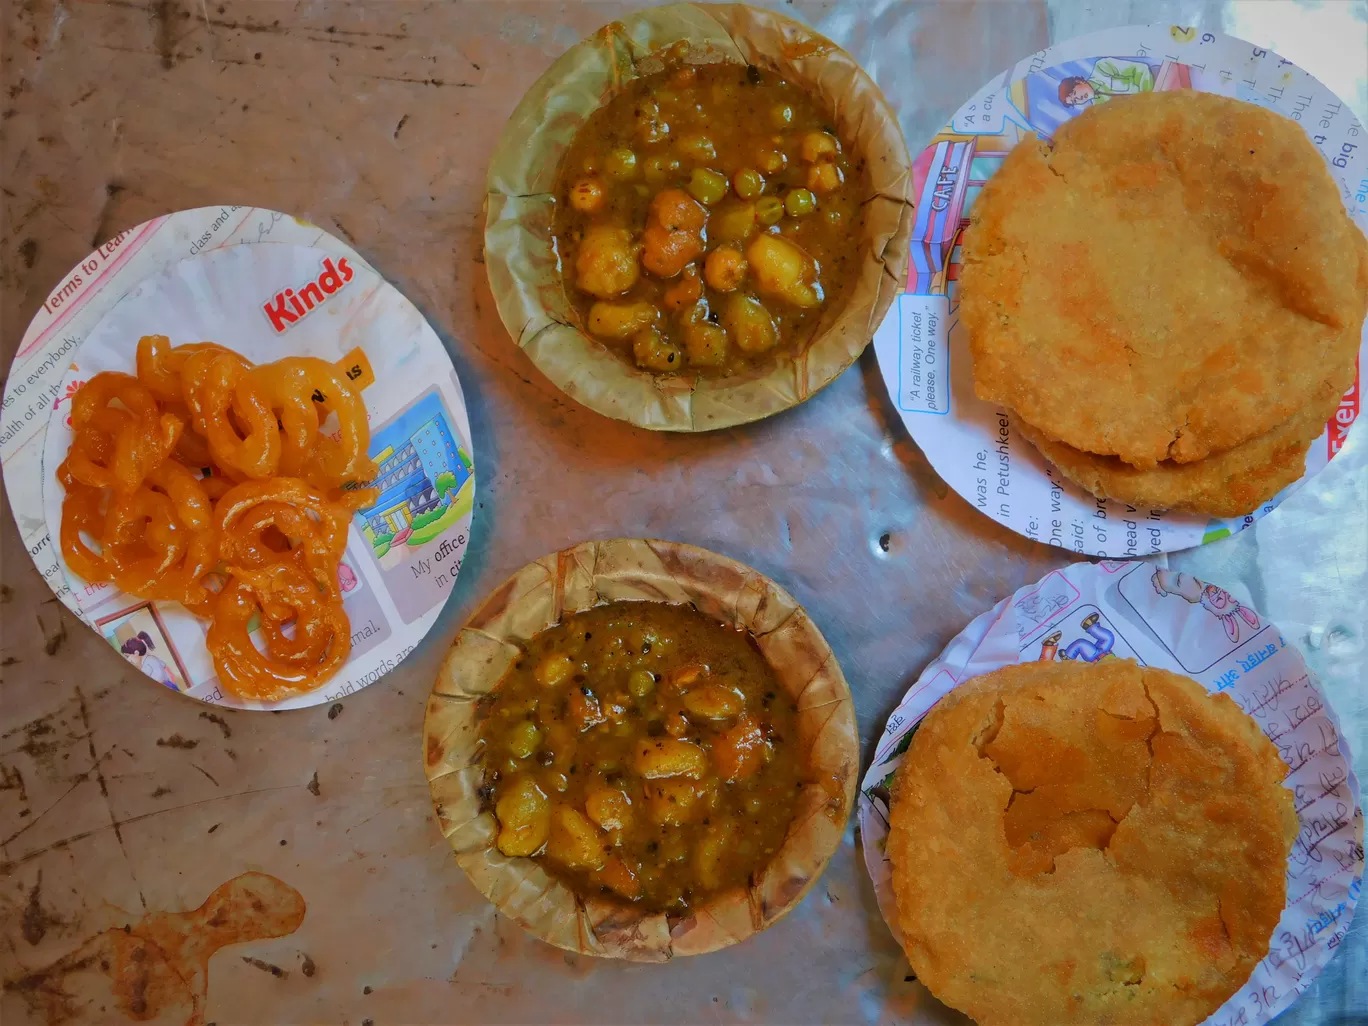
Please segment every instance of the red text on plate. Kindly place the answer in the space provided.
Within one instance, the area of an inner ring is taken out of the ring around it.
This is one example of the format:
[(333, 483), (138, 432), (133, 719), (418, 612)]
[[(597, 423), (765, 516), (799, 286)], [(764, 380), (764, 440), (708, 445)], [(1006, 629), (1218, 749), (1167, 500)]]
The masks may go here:
[(1346, 442), (1351, 427), (1359, 415), (1361, 399), (1361, 379), (1356, 372), (1354, 383), (1344, 394), (1337, 409), (1328, 422), (1327, 456), (1333, 458)]
[(263, 305), (263, 310), (276, 333), (284, 332), (352, 280), (354, 273), (345, 257), (337, 259), (335, 267), (331, 257), (323, 259), (321, 273), (313, 280), (296, 289), (288, 288), (277, 292), (274, 297)]

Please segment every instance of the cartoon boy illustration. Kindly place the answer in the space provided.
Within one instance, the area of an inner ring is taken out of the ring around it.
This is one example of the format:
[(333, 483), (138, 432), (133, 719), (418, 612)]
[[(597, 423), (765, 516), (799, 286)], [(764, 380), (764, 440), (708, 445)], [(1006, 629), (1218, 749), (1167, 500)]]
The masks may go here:
[(1083, 619), (1079, 625), (1090, 637), (1076, 639), (1061, 651), (1058, 646), (1062, 638), (1062, 632), (1057, 631), (1043, 640), (1039, 661), (1062, 660), (1080, 660), (1087, 663), (1095, 663), (1112, 654), (1115, 642), (1115, 634), (1100, 622), (1100, 614), (1093, 612)]
[(1155, 86), (1155, 74), (1151, 65), (1139, 60), (1112, 57), (1097, 59), (1089, 77), (1069, 76), (1059, 84), (1059, 101), (1067, 107), (1081, 107), (1091, 103), (1103, 103), (1114, 97), (1153, 91)]
[(1156, 591), (1160, 596), (1175, 595), (1194, 605), (1199, 604), (1210, 613), (1221, 621), (1227, 636), (1232, 643), (1240, 640), (1240, 620), (1256, 631), (1260, 627), (1259, 615), (1242, 605), (1229, 593), (1214, 585), (1204, 583), (1186, 574), (1164, 569), (1156, 569), (1151, 580)]

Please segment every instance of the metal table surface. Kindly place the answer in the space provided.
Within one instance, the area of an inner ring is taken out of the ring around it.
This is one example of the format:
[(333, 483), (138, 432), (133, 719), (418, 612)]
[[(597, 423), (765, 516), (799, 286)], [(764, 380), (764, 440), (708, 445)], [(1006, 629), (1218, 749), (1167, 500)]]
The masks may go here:
[[(471, 409), (480, 480), (472, 546), (451, 599), (425, 644), (385, 679), (333, 706), (276, 715), (211, 711), (147, 682), (52, 598), (4, 517), (0, 661), (0, 972), (10, 984), (104, 930), (152, 911), (195, 908), (215, 886), (250, 868), (275, 875), (303, 893), (309, 910), (297, 933), (220, 952), (209, 967), (208, 1021), (452, 1022), (585, 1021), (963, 1022), (904, 977), (904, 961), (878, 916), (853, 829), (820, 884), (788, 920), (737, 949), (659, 967), (603, 964), (544, 946), (495, 913), (457, 869), (432, 816), (418, 744), (426, 694), (443, 651), (477, 599), (528, 559), (589, 537), (649, 535), (690, 541), (751, 563), (789, 588), (822, 626), (853, 686), (866, 753), (903, 688), (969, 619), (1067, 558), (997, 527), (944, 487), (889, 408), (872, 352), (805, 406), (753, 426), (700, 437), (661, 437), (598, 417), (557, 393), (510, 341), (494, 311), (481, 260), (484, 167), (507, 113), (556, 55), (627, 7), (616, 4), (282, 0), (5, 0), (0, 31), (3, 49), (0, 357), (6, 365), (45, 292), (99, 241), (162, 212), (216, 203), (258, 204), (300, 215), (343, 237), (422, 308), (453, 354)], [(1363, 116), (1368, 109), (1368, 3), (857, 2), (786, 5), (852, 51), (890, 96), (913, 151), (985, 79), (1049, 42), (1129, 21), (1193, 23), (1275, 48), (1323, 79)], [(1344, 723), (1361, 779), (1368, 773), (1368, 698), (1363, 637), (1368, 626), (1368, 446), (1362, 429), (1328, 470), (1251, 531), (1170, 560), (1228, 588), (1275, 620), (1305, 651)], [(1283, 1022), (1368, 1023), (1368, 917), (1360, 915), (1333, 964)], [(0, 1019), (14, 1024), (62, 1017), (13, 984), (0, 996)]]

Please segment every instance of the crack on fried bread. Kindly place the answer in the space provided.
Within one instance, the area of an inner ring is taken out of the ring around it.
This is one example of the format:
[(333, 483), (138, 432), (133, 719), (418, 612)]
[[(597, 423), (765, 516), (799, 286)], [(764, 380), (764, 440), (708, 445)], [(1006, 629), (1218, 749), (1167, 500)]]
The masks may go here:
[(1189, 410), (1184, 415), (1182, 424), (1170, 429), (1173, 437), (1165, 451), (1164, 459), (1173, 460), (1179, 462), (1176, 458), (1176, 453), (1181, 450), (1181, 444), (1190, 427), (1191, 414)]
[(1223, 898), (1217, 897), (1217, 918), (1220, 924), (1223, 937), (1228, 951), (1233, 955), (1236, 949), (1236, 939), (1230, 923), (1227, 918), (1226, 909), (1226, 904)]
[[(1005, 777), (1013, 788), (1003, 808), (1004, 829), (1008, 846), (1020, 876), (1051, 875), (1056, 871), (1058, 857), (1070, 851), (1088, 849), (1108, 855), (1117, 829), (1136, 809), (1145, 807), (1150, 797), (1155, 756), (1154, 740), (1162, 731), (1159, 710), (1142, 678), (1141, 686), (1150, 715), (1126, 715), (1106, 709), (1099, 710), (1103, 715), (1122, 723), (1141, 723), (1150, 719), (1153, 724), (1144, 739), (1147, 756), (1144, 772), (1144, 787), (1124, 813), (1118, 816), (1102, 805), (1057, 809), (1034, 810), (1021, 818), (1011, 814), (1020, 796), (1036, 794), (1042, 785), (1021, 786), (988, 750), (1001, 734), (1009, 712), (1003, 698), (997, 698), (972, 741), (980, 758), (992, 765), (994, 772)], [(1042, 695), (1031, 696), (1037, 701), (1045, 701)]]
[[(978, 752), (980, 757), (994, 762), (985, 752), (986, 747), (995, 740), (1001, 728), (1005, 715), (1005, 705), (1003, 700), (999, 698), (992, 707), (988, 719), (972, 739), (972, 743)], [(994, 766), (997, 771), (1002, 772), (995, 762)]]
[(1054, 152), (1053, 146), (1052, 146), (1042, 153), (1043, 162), (1046, 168), (1051, 174), (1068, 185), (1068, 179), (1061, 169), (1056, 167), (1052, 159)]
[(1140, 683), (1146, 700), (1153, 712), (1155, 726), (1145, 740), (1146, 747), (1148, 751), (1149, 757), (1146, 769), (1145, 796), (1148, 797), (1152, 789), (1152, 777), (1155, 757), (1153, 741), (1156, 736), (1162, 732), (1162, 727), (1159, 710), (1150, 693), (1148, 684), (1142, 675)]

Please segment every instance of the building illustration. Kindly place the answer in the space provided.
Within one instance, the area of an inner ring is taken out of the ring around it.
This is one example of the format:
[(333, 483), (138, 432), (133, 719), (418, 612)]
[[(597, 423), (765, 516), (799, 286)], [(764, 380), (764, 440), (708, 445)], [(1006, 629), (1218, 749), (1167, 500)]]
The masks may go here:
[(913, 169), (917, 200), (909, 270), (908, 292), (920, 295), (946, 294), (950, 282), (958, 278), (960, 236), (969, 223), (972, 205), (981, 190), (1023, 133), (1009, 124), (1001, 135), (972, 135), (944, 132), (915, 159)]
[(437, 395), (430, 395), (400, 415), (374, 438), (373, 444), (381, 447), (371, 455), (380, 469), (372, 485), (381, 491), (374, 503), (356, 513), (374, 544), (399, 544), (409, 539), (415, 530), (436, 522), (454, 501), (473, 472), (470, 457), (455, 438)]

